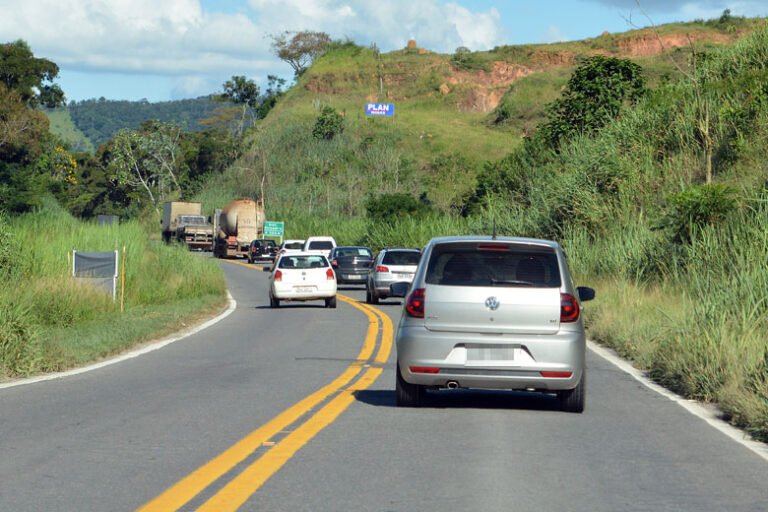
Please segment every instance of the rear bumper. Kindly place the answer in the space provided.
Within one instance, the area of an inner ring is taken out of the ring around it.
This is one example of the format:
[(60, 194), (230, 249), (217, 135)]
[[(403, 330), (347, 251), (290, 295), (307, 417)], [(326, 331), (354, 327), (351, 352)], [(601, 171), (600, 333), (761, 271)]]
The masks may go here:
[(335, 270), (337, 281), (343, 284), (356, 284), (365, 285), (368, 273), (367, 269), (351, 269), (337, 268)]
[[(585, 365), (585, 336), (583, 332), (562, 331), (553, 335), (511, 335), (489, 336), (466, 333), (436, 332), (428, 330), (422, 326), (400, 326), (396, 342), (398, 362), (403, 379), (410, 383), (428, 386), (443, 387), (453, 381), (466, 388), (554, 391), (572, 389), (579, 384)], [(566, 377), (544, 377), (541, 372), (566, 372), (571, 374)], [(410, 370), (415, 367), (439, 369), (437, 373), (426, 373)], [(492, 354), (509, 354), (501, 358)], [(481, 354), (477, 358), (470, 354)]]
[(388, 297), (390, 294), (390, 285), (400, 282), (412, 283), (413, 277), (410, 279), (397, 279), (393, 277), (392, 279), (375, 279), (373, 282), (374, 286), (377, 296), (382, 297)]
[(273, 298), (281, 300), (296, 301), (306, 301), (322, 299), (334, 297), (337, 292), (335, 282), (329, 282), (333, 285), (322, 286), (318, 286), (311, 291), (298, 291), (294, 286), (289, 284), (283, 285), (274, 284), (271, 288), (270, 293)]

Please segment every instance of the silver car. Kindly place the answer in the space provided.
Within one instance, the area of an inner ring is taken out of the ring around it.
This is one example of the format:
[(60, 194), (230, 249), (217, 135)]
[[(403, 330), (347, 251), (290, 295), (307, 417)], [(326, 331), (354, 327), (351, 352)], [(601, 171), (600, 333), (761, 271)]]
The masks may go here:
[(370, 304), (378, 304), (379, 300), (390, 296), (390, 287), (393, 283), (400, 282), (410, 283), (413, 279), (421, 254), (421, 250), (409, 248), (386, 248), (381, 250), (371, 264), (366, 283), (366, 302)]
[(585, 335), (580, 302), (594, 299), (595, 291), (591, 288), (574, 286), (563, 249), (556, 242), (523, 238), (469, 237), (446, 237), (432, 239), (425, 248), (413, 282), (392, 285), (391, 295), (406, 297), (396, 337), (397, 356), (396, 399), (399, 406), (419, 406), (428, 388), (468, 388), (522, 390), (557, 393), (562, 411), (583, 412), (585, 400)]

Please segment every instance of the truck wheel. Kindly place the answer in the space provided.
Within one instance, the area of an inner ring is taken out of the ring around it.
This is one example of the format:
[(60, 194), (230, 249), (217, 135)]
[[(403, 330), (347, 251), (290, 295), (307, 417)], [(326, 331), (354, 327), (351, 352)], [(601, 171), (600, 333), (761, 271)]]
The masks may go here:
[(280, 300), (270, 296), (270, 307), (273, 308), (279, 308), (280, 306)]
[(325, 307), (328, 308), (336, 308), (337, 304), (336, 296), (328, 298), (325, 299)]

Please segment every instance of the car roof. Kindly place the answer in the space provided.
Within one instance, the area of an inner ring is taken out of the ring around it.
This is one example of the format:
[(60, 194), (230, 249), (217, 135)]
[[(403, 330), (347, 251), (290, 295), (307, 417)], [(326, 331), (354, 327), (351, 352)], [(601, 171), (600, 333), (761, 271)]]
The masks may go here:
[(428, 245), (436, 245), (445, 243), (468, 242), (506, 242), (522, 244), (545, 246), (555, 249), (560, 248), (560, 244), (556, 241), (541, 239), (522, 237), (512, 237), (498, 236), (494, 237), (487, 235), (464, 235), (462, 236), (455, 236), (437, 237), (430, 240)]
[(326, 255), (315, 252), (305, 252), (301, 251), (303, 252), (294, 252), (286, 253), (281, 255), (280, 258), (286, 257), (295, 257), (308, 256), (317, 257), (319, 256), (325, 258), (325, 256)]
[(366, 246), (337, 246), (333, 249), (335, 250), (344, 249), (366, 249), (370, 250), (370, 248)]
[(421, 252), (421, 249), (410, 247), (386, 247), (381, 250), (381, 252), (388, 251), (406, 251), (417, 252)]

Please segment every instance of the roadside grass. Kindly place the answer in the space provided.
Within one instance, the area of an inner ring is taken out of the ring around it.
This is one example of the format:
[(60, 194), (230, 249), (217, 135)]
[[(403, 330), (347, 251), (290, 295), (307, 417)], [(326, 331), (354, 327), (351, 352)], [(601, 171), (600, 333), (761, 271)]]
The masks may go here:
[[(41, 371), (59, 370), (115, 353), (159, 333), (168, 332), (204, 311), (211, 314), (224, 302), (225, 285), (223, 275), (215, 262), (195, 256), (182, 247), (150, 242), (143, 226), (134, 221), (113, 225), (99, 225), (77, 221), (50, 200), (41, 211), (17, 217), (0, 219), (1, 271), (7, 285), (0, 290), (0, 377), (28, 376)], [(120, 277), (116, 303), (102, 292), (72, 281), (72, 249), (80, 251), (117, 251), (125, 271), (124, 313), (120, 312)]]

